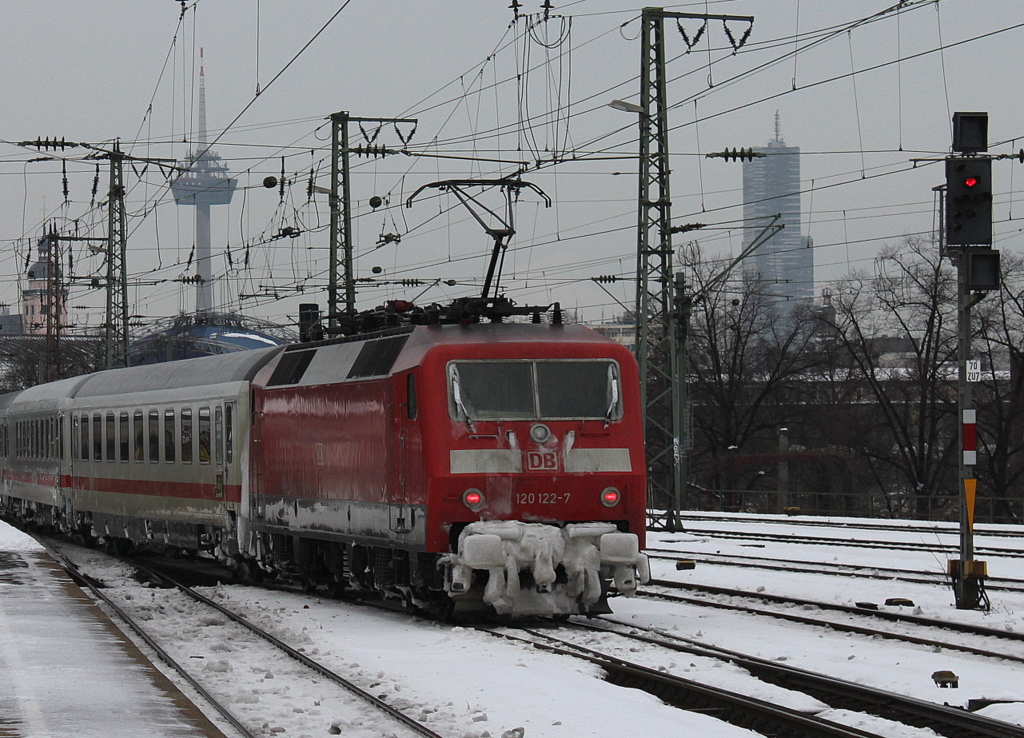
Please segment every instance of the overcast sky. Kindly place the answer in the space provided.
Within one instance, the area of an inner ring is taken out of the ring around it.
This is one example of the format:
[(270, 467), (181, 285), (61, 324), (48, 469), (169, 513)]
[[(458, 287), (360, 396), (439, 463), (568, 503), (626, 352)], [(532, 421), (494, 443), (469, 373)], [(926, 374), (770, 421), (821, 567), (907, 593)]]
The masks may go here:
[[(37, 0), (5, 4), (0, 25), (4, 111), (0, 141), (53, 137), (121, 147), (138, 157), (185, 158), (195, 134), (199, 47), (204, 48), (210, 129), (240, 187), (231, 205), (212, 209), (216, 305), (284, 323), (294, 321), (299, 301), (326, 302), (327, 206), (325, 195), (306, 196), (311, 170), (319, 187), (329, 185), (328, 114), (345, 109), (355, 116), (418, 117), (408, 156), (353, 160), (357, 276), (382, 280), (457, 280), (431, 288), (367, 283), (360, 287), (359, 308), (396, 296), (436, 302), (478, 291), (490, 242), (481, 227), (449, 196), (426, 192), (408, 209), (402, 203), (418, 186), (442, 179), (507, 175), (529, 164), (525, 177), (554, 200), (550, 209), (526, 192), (515, 210), (517, 232), (506, 265), (507, 294), (523, 304), (559, 300), (593, 322), (623, 309), (588, 280), (611, 273), (631, 280), (636, 261), (636, 117), (607, 107), (610, 99), (638, 100), (639, 9), (608, 0), (555, 3), (549, 21), (539, 20), (540, 0), (522, 0), (522, 18), (514, 24), (509, 0), (337, 1), (191, 0), (183, 7), (174, 0)], [(1024, 146), (1020, 87), (1024, 10), (1016, 0), (908, 2), (901, 12), (882, 13), (891, 3), (860, 0), (730, 0), (670, 6), (674, 10), (755, 16), (749, 41), (735, 56), (721, 22), (712, 23), (690, 55), (674, 23), (666, 23), (669, 85), (674, 220), (712, 225), (698, 237), (709, 258), (738, 252), (741, 238), (741, 164), (703, 158), (705, 153), (768, 143), (779, 111), (783, 140), (802, 149), (803, 233), (814, 238), (817, 291), (853, 270), (869, 270), (879, 248), (933, 228), (933, 187), (943, 182), (942, 165), (910, 163), (948, 154), (952, 111), (988, 111), (993, 153), (1009, 153)], [(64, 203), (61, 160), (31, 162), (37, 151), (0, 143), (0, 301), (16, 306), (27, 253), (48, 222), (67, 232), (100, 236), (106, 233), (106, 169), (93, 202), (94, 164), (82, 149), (65, 150), (70, 202)], [(127, 171), (133, 312), (153, 319), (193, 308), (195, 288), (172, 280), (188, 275), (194, 211), (174, 206), (159, 167), (137, 163)], [(996, 241), (1003, 249), (1019, 249), (1021, 165), (1009, 159), (994, 165)], [(102, 320), (102, 294), (78, 286), (70, 293), (77, 325), (96, 327)], [(72, 253), (75, 276), (103, 273), (102, 258), (77, 241)], [(261, 186), (264, 177), (280, 173), (284, 156), (285, 194)], [(398, 132), (385, 126), (374, 142), (400, 149)], [(627, 305), (634, 291), (628, 280), (610, 288)], [(701, 22), (687, 20), (681, 27), (691, 41)], [(738, 42), (747, 26), (734, 22), (729, 28)], [(480, 200), (497, 207), (501, 199), (491, 191)], [(374, 194), (386, 201), (377, 211), (367, 204)], [(401, 237), (377, 248), (381, 234)], [(364, 143), (363, 132), (353, 125), (354, 143)], [(555, 155), (575, 161), (550, 166)], [(288, 227), (299, 237), (275, 237)]]

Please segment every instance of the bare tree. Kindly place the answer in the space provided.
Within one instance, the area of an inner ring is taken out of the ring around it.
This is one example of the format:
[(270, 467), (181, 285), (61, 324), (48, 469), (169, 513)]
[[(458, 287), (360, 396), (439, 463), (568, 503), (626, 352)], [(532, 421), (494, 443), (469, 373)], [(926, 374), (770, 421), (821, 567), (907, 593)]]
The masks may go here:
[(755, 275), (745, 273), (734, 291), (704, 289), (715, 277), (715, 266), (702, 261), (696, 246), (683, 253), (692, 277), (692, 292), (702, 297), (693, 304), (689, 343), (689, 378), (692, 388), (696, 467), (702, 466), (713, 487), (735, 489), (739, 484), (732, 461), (742, 453), (762, 453), (777, 448), (778, 431), (792, 416), (803, 385), (799, 380), (813, 368), (814, 352), (809, 350), (814, 341), (816, 320), (809, 306), (796, 306), (789, 310), (780, 310), (775, 298)]
[[(956, 415), (956, 277), (952, 269), (942, 261), (937, 244), (909, 236), (900, 247), (885, 248), (877, 260), (874, 276), (856, 275), (838, 285), (832, 302), (836, 313), (830, 320), (835, 337), (844, 346), (877, 407), (877, 429), (890, 447), (870, 446), (862, 450), (872, 464), (877, 485), (887, 494), (912, 494), (918, 516), (928, 517), (933, 502), (942, 497), (956, 499), (955, 456), (957, 448)], [(886, 363), (882, 340), (885, 335), (903, 343), (897, 360)]]

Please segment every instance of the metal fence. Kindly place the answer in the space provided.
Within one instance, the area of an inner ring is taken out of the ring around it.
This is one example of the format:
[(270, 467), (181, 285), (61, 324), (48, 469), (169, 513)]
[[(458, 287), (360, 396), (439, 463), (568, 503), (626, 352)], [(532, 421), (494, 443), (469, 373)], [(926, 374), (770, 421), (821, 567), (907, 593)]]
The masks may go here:
[[(926, 497), (911, 495), (886, 495), (875, 493), (849, 494), (826, 494), (788, 493), (771, 490), (699, 490), (690, 488), (683, 509), (704, 511), (791, 514), (927, 520), (957, 522), (960, 518), (960, 503), (958, 498), (944, 497)], [(975, 523), (1024, 524), (1024, 497), (1004, 498), (979, 497), (976, 502)]]

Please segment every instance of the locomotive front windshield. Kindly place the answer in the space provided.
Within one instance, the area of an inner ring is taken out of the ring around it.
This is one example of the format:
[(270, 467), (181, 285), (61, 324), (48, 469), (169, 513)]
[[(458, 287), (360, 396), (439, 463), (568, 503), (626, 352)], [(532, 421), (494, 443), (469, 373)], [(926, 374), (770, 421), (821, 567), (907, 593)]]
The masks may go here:
[(614, 362), (603, 360), (522, 360), (518, 361), (470, 361), (454, 362), (449, 365), (449, 404), (452, 417), (463, 420), (618, 419), (621, 415), (618, 367)]

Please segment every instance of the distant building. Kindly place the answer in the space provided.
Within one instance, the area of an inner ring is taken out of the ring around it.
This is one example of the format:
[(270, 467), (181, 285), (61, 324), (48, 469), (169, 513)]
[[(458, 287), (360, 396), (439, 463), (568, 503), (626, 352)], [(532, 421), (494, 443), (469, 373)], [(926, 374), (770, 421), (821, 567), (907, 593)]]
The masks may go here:
[(611, 322), (588, 325), (594, 331), (616, 342), (625, 346), (632, 351), (635, 351), (636, 339), (636, 327), (632, 315), (626, 314)]
[(776, 112), (775, 137), (764, 147), (758, 147), (753, 150), (766, 155), (743, 163), (743, 179), (744, 223), (743, 246), (747, 247), (770, 222), (771, 215), (782, 214), (779, 223), (785, 227), (756, 250), (747, 262), (763, 281), (766, 289), (782, 301), (791, 303), (810, 302), (814, 297), (814, 264), (812, 239), (801, 234), (800, 148), (786, 146), (780, 135), (779, 116)]
[[(52, 329), (58, 333), (67, 314), (68, 291), (60, 283), (60, 266), (57, 251), (57, 235), (48, 235), (40, 238), (37, 245), (38, 255), (36, 260), (27, 271), (27, 287), (22, 292), (22, 315), (19, 321), (21, 331), (27, 335), (46, 335), (48, 319), (52, 321)], [(50, 274), (51, 267), (55, 273)]]
[(0, 338), (8, 336), (19, 336), (23, 334), (22, 321), (22, 316), (19, 314), (11, 314), (9, 306), (4, 306), (0, 308)]

